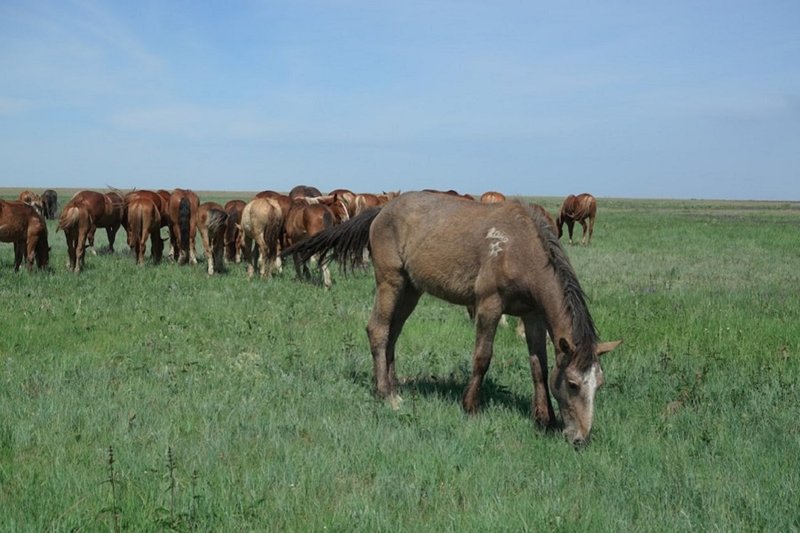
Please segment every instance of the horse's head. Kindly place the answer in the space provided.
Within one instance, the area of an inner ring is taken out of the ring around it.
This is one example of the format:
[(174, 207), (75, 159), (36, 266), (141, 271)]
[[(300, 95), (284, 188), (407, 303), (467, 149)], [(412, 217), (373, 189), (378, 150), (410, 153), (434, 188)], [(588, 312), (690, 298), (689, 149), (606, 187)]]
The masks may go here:
[(576, 357), (576, 349), (565, 339), (561, 338), (557, 344), (555, 369), (551, 376), (551, 390), (559, 405), (559, 409), (564, 423), (563, 435), (575, 446), (583, 444), (588, 440), (592, 426), (594, 411), (594, 400), (596, 392), (604, 383), (604, 378), (599, 356), (611, 351), (622, 342), (618, 341), (597, 344), (594, 349), (594, 354), (588, 367), (581, 369), (586, 364), (578, 366), (580, 357)]

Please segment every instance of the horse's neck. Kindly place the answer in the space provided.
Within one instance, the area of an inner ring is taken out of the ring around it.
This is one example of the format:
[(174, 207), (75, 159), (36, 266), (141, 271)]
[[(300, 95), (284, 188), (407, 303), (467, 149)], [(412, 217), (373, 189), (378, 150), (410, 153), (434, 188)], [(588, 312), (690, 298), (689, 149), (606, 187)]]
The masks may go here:
[(543, 308), (545, 317), (554, 342), (558, 342), (558, 339), (563, 338), (572, 343), (573, 337), (572, 319), (566, 306), (563, 291), (558, 281), (554, 278), (552, 282), (547, 284), (540, 293), (540, 304)]

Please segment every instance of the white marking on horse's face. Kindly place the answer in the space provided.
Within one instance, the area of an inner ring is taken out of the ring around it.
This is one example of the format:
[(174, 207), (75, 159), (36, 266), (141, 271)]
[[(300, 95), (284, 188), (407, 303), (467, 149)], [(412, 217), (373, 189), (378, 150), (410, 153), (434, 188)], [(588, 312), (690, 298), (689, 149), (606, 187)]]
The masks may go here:
[(487, 232), (486, 239), (491, 241), (489, 253), (491, 257), (495, 257), (503, 251), (503, 244), (508, 242), (509, 240), (508, 236), (501, 231), (494, 227), (493, 227)]
[(592, 427), (594, 411), (594, 401), (597, 390), (603, 383), (603, 373), (599, 363), (595, 363), (582, 374), (571, 368), (558, 369), (554, 372), (552, 382), (552, 392), (558, 402), (564, 425), (563, 435), (573, 444), (579, 444), (585, 442), (588, 438)]

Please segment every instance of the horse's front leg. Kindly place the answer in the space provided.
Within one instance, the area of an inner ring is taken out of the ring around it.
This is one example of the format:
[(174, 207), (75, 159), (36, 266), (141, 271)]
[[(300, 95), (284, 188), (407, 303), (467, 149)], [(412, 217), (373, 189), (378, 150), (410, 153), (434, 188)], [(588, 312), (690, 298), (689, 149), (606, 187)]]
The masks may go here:
[(114, 225), (106, 227), (106, 231), (109, 245), (109, 252), (114, 253), (114, 247), (115, 237), (117, 232), (119, 228), (119, 225)]
[(14, 243), (14, 253), (15, 257), (14, 262), (14, 270), (16, 273), (19, 269), (23, 260), (24, 252), (24, 241), (18, 241)]
[(87, 231), (85, 239), (86, 245), (85, 247), (92, 247), (92, 255), (97, 255), (96, 248), (95, 250), (94, 244), (95, 234), (97, 227), (96, 225), (92, 224), (88, 231)]
[(190, 227), (188, 249), (189, 257), (189, 261), (190, 265), (197, 265), (196, 250), (196, 245), (195, 241), (196, 233), (197, 229), (193, 217), (190, 221)]
[(487, 371), (488, 371), (493, 353), (493, 342), (498, 324), (502, 315), (502, 309), (499, 298), (495, 297), (479, 302), (476, 311), (476, 340), (473, 354), (472, 375), (462, 401), (463, 408), (468, 413), (476, 413), (479, 402), (479, 391)]
[(527, 315), (520, 320), (525, 325), (525, 335), (529, 356), (532, 379), (534, 387), (532, 410), (534, 418), (539, 425), (544, 428), (552, 427), (556, 422), (555, 416), (549, 392), (548, 381), (548, 368), (546, 344), (547, 339), (546, 328), (542, 318), (536, 315)]
[(582, 228), (582, 238), (581, 243), (582, 245), (586, 245), (587, 241), (587, 225), (585, 221), (586, 220), (580, 220), (579, 223), (581, 224)]

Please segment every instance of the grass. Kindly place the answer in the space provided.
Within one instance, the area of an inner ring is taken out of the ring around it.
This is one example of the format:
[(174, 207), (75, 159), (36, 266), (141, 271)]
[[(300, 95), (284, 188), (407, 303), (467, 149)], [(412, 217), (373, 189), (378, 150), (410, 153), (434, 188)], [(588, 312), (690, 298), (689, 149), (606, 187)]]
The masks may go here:
[[(398, 346), (398, 372), (404, 380), (402, 409), (395, 412), (371, 395), (371, 363), (364, 328), (372, 305), (373, 283), (370, 272), (345, 278), (335, 270), (332, 290), (297, 282), (289, 271), (269, 281), (247, 280), (243, 266), (211, 279), (204, 270), (167, 264), (138, 268), (127, 251), (86, 257), (87, 269), (78, 276), (65, 272), (65, 240), (50, 222), (53, 273), (13, 274), (11, 246), (0, 246), (0, 529), (7, 531), (75, 530), (509, 530), (797, 530), (800, 526), (799, 470), (800, 324), (798, 203), (623, 200), (601, 199), (593, 246), (567, 246), (603, 339), (624, 338), (625, 344), (603, 361), (607, 384), (599, 393), (592, 444), (577, 453), (559, 435), (538, 431), (530, 420), (530, 374), (522, 342), (510, 327), (499, 331), (479, 415), (467, 418), (460, 409), (460, 397), (469, 374), (473, 334), (464, 310), (426, 296), (410, 319)], [(559, 201), (539, 199), (553, 212)], [(202, 199), (226, 200), (222, 193)]]

